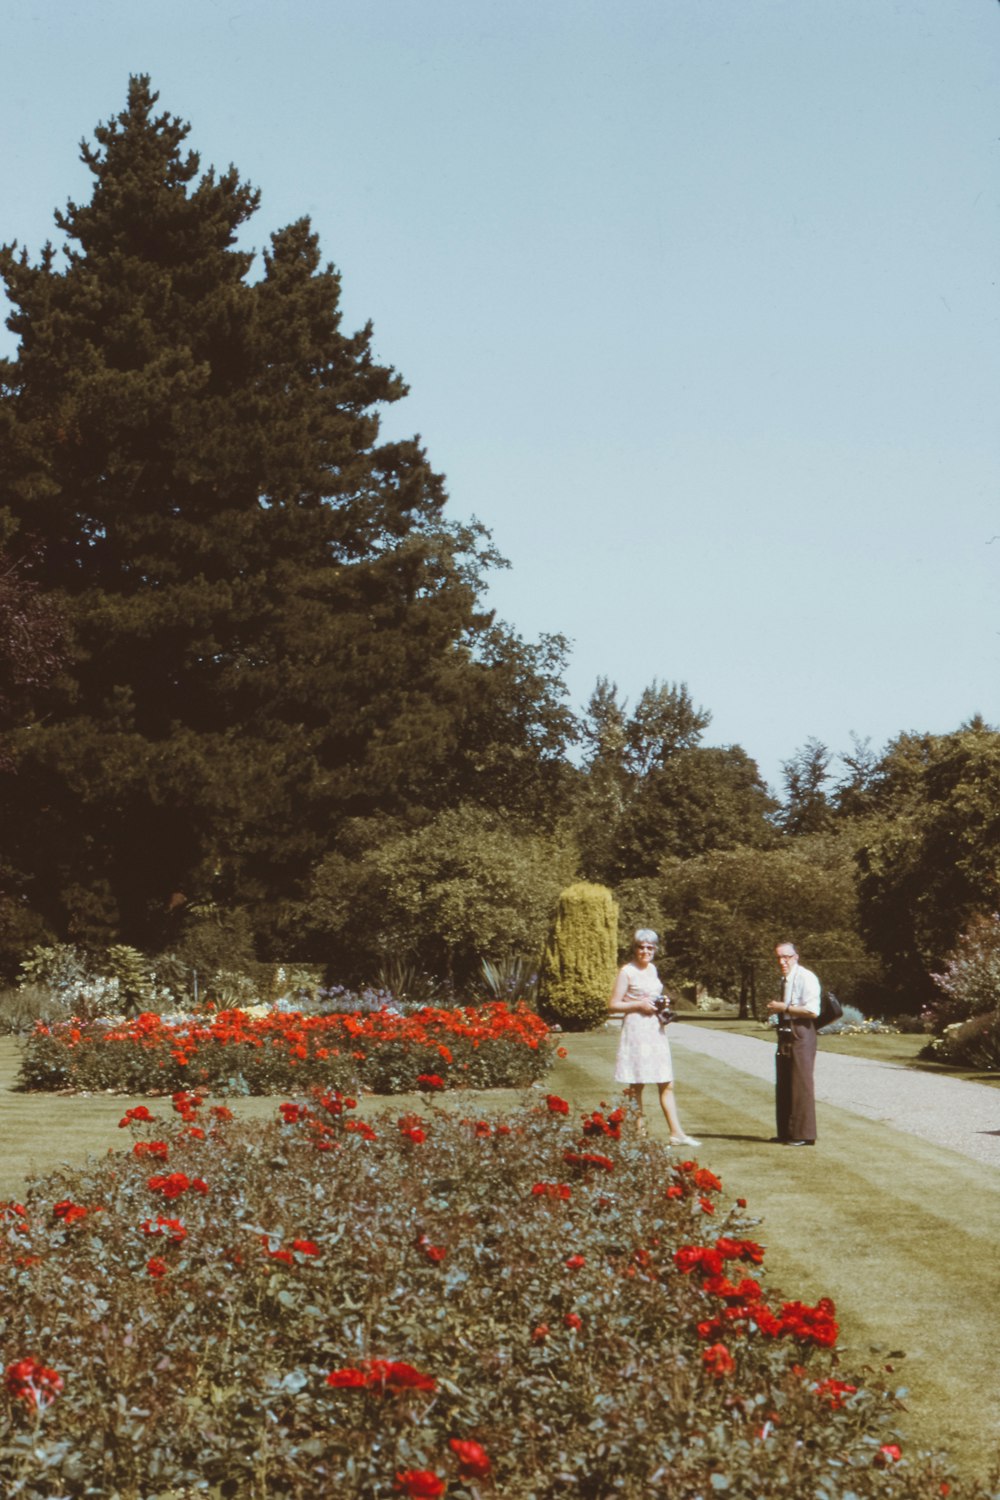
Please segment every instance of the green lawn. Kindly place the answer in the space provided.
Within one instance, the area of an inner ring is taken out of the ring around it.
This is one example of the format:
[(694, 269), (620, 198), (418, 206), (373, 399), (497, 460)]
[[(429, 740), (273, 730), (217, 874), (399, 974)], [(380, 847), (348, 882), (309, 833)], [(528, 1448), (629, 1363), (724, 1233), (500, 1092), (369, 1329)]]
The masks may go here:
[[(701, 1055), (677, 1048), (678, 1096), (684, 1126), (704, 1142), (696, 1157), (721, 1175), (728, 1197), (742, 1196), (763, 1221), (756, 1235), (766, 1244), (769, 1275), (789, 1299), (831, 1296), (837, 1304), (845, 1369), (893, 1367), (889, 1378), (910, 1390), (903, 1425), (912, 1448), (946, 1449), (959, 1469), (982, 1476), (997, 1457), (1000, 1422), (1000, 1359), (993, 1330), (1000, 1255), (1000, 1176), (954, 1153), (820, 1104), (820, 1143), (814, 1151), (788, 1152), (766, 1144), (774, 1124), (771, 1086)], [(132, 1100), (114, 1096), (22, 1095), (12, 1091), (17, 1071), (17, 1044), (5, 1038), (0, 1041), (0, 1123), (6, 1148), (0, 1175), (0, 1198), (17, 1198), (27, 1172), (46, 1172), (128, 1144), (117, 1123)], [(563, 1037), (567, 1053), (545, 1085), (587, 1111), (615, 1097), (612, 1073), (617, 1031)], [(450, 1096), (463, 1111), (479, 1114), (502, 1110), (514, 1096), (498, 1090), (484, 1095)], [(361, 1112), (368, 1117), (387, 1107), (395, 1115), (427, 1103), (412, 1097), (362, 1100)], [(274, 1099), (228, 1100), (239, 1116), (271, 1116)], [(654, 1137), (667, 1134), (648, 1098), (647, 1107)], [(911, 1038), (874, 1038), (880, 1043), (909, 1045)]]

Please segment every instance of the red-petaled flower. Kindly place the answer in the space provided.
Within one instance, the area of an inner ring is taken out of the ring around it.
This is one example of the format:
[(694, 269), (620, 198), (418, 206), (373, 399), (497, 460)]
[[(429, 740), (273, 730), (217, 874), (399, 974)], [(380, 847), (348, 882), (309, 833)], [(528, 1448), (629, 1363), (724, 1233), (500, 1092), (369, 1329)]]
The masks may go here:
[(550, 1326), (544, 1323), (539, 1323), (532, 1331), (531, 1338), (533, 1343), (543, 1343), (548, 1337), (550, 1333)]
[(487, 1478), (491, 1468), (491, 1462), (485, 1450), (477, 1441), (451, 1438), (449, 1444), (458, 1459), (461, 1477), (471, 1479)]
[(394, 1392), (413, 1390), (432, 1392), (436, 1390), (438, 1384), (434, 1378), (419, 1371), (407, 1362), (378, 1360), (367, 1360), (365, 1366), (371, 1386), (380, 1386), (383, 1390)]
[(169, 1148), (167, 1143), (162, 1141), (144, 1142), (139, 1141), (133, 1145), (133, 1154), (137, 1159), (150, 1158), (167, 1161), (169, 1157)]
[(326, 1376), (325, 1383), (330, 1387), (352, 1389), (368, 1387), (368, 1379), (364, 1372), (356, 1368), (346, 1367), (331, 1372)]
[(565, 1314), (563, 1320), (566, 1327), (575, 1330), (581, 1330), (583, 1326), (582, 1318), (576, 1312), (570, 1312)]
[(150, 1121), (154, 1118), (147, 1107), (143, 1104), (134, 1108), (127, 1109), (125, 1114), (119, 1122), (119, 1128), (125, 1128), (137, 1121)]
[(834, 1303), (828, 1298), (821, 1298), (814, 1307), (799, 1302), (783, 1303), (781, 1311), (782, 1331), (803, 1342), (811, 1342), (823, 1347), (832, 1347), (836, 1342), (839, 1329), (834, 1317)]
[[(193, 1091), (178, 1090), (172, 1096), (172, 1104), (175, 1111), (179, 1113), (184, 1121), (188, 1122), (196, 1118), (196, 1111), (203, 1105), (203, 1097), (201, 1093)], [(186, 1064), (188, 1060), (187, 1056), (182, 1053), (173, 1053), (180, 1064)]]
[(550, 1112), (564, 1115), (568, 1115), (570, 1110), (569, 1103), (559, 1096), (549, 1093), (546, 1097), (546, 1103)]
[(735, 1363), (726, 1346), (720, 1343), (716, 1343), (703, 1350), (702, 1359), (703, 1363), (708, 1372), (716, 1379), (721, 1379), (732, 1373), (735, 1368)]
[(721, 1236), (716, 1239), (716, 1248), (725, 1259), (748, 1260), (755, 1264), (762, 1264), (764, 1257), (764, 1248), (756, 1242), (748, 1240), (736, 1240), (725, 1236)]
[(539, 1182), (533, 1185), (531, 1190), (532, 1196), (552, 1198), (561, 1201), (568, 1201), (571, 1197), (571, 1189), (567, 1184)]
[(701, 1192), (714, 1191), (722, 1191), (722, 1181), (708, 1169), (703, 1168), (695, 1171), (693, 1179), (696, 1186)]
[(294, 1265), (294, 1255), (292, 1251), (286, 1248), (280, 1248), (272, 1250), (265, 1246), (265, 1253), (272, 1259), (289, 1266)]
[(38, 1409), (43, 1409), (49, 1405), (63, 1388), (63, 1378), (53, 1369), (30, 1357), (26, 1357), (7, 1366), (5, 1373), (6, 1388), (11, 1395)]
[(566, 1259), (565, 1264), (566, 1268), (572, 1270), (577, 1270), (583, 1267), (585, 1263), (585, 1257), (579, 1254), (576, 1254)]
[(413, 1500), (436, 1500), (445, 1492), (445, 1482), (431, 1470), (410, 1470), (396, 1472), (394, 1482), (394, 1488), (398, 1493), (409, 1496)]
[(836, 1410), (844, 1406), (843, 1396), (855, 1394), (858, 1389), (855, 1385), (840, 1381), (834, 1378), (827, 1378), (814, 1387), (816, 1395), (827, 1402), (831, 1409)]
[(317, 1245), (313, 1241), (302, 1239), (295, 1239), (292, 1243), (292, 1250), (303, 1256), (312, 1257), (316, 1257), (320, 1255), (320, 1251)]
[(417, 1086), (424, 1090), (429, 1091), (443, 1090), (445, 1086), (442, 1078), (436, 1074), (422, 1074), (417, 1077)]
[(682, 1187), (676, 1184), (671, 1184), (666, 1190), (666, 1196), (670, 1199), (679, 1199), (683, 1197), (684, 1191)]
[(875, 1458), (875, 1463), (883, 1466), (900, 1461), (902, 1456), (900, 1446), (896, 1444), (882, 1444)]
[(417, 1245), (429, 1261), (439, 1263), (444, 1260), (447, 1254), (447, 1247), (433, 1245), (426, 1234), (420, 1234), (417, 1239)]
[(609, 1172), (614, 1170), (614, 1161), (602, 1153), (588, 1152), (581, 1153), (568, 1149), (563, 1152), (563, 1159), (568, 1165), (579, 1166), (584, 1168), (595, 1167)]
[(679, 1271), (687, 1275), (697, 1267), (701, 1267), (704, 1276), (714, 1276), (722, 1273), (724, 1261), (718, 1250), (703, 1246), (693, 1246), (687, 1245), (679, 1247), (674, 1253), (673, 1260)]
[(55, 1216), (62, 1219), (65, 1224), (71, 1224), (82, 1218), (86, 1217), (88, 1211), (86, 1207), (74, 1203), (70, 1200), (66, 1199), (54, 1205), (52, 1211)]
[(761, 1333), (767, 1337), (779, 1338), (785, 1330), (782, 1319), (775, 1316), (764, 1303), (755, 1305), (753, 1312), (753, 1321)]
[(148, 1185), (151, 1191), (162, 1193), (164, 1197), (173, 1198), (181, 1196), (192, 1185), (185, 1173), (178, 1172), (167, 1175), (159, 1175), (148, 1178)]
[(150, 1219), (144, 1220), (140, 1226), (147, 1235), (156, 1235), (165, 1234), (175, 1243), (181, 1243), (187, 1235), (186, 1227), (180, 1220), (157, 1216), (155, 1222)]
[(165, 1261), (159, 1257), (151, 1257), (147, 1263), (147, 1273), (156, 1280), (166, 1275), (168, 1271), (168, 1267)]

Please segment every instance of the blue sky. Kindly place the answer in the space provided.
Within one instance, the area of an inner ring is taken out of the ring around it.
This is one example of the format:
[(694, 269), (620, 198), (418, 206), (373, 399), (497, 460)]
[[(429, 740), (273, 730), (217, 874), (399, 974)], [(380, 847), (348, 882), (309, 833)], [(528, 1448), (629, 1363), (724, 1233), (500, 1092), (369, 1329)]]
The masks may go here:
[(998, 335), (1000, 7), (988, 0), (311, 0), (0, 0), (0, 239), (38, 248), (55, 233), (53, 210), (91, 191), (76, 146), (123, 106), (129, 73), (150, 72), (164, 108), (188, 120), (204, 165), (236, 166), (263, 194), (247, 243), (262, 247), (273, 229), (308, 213), (343, 278), (347, 326), (374, 321), (376, 349), (411, 385), (388, 430), (419, 433), (448, 482), (454, 516), (481, 518), (512, 565), (491, 581), (490, 602), (524, 636), (561, 632), (573, 642), (567, 684), (578, 708), (603, 674), (632, 701), (651, 680), (682, 681), (713, 716), (708, 743), (742, 743), (774, 786), (782, 763), (811, 736), (849, 750), (852, 732), (879, 748), (901, 730), (949, 731), (976, 712), (1000, 723), (1000, 339)]

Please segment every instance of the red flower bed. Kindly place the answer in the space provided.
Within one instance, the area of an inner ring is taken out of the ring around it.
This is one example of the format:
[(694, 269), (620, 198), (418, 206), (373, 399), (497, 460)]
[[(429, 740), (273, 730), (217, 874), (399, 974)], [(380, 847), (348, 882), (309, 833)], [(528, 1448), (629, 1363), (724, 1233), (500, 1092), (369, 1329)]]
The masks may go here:
[[(307, 1089), (314, 1085), (344, 1089), (366, 1087), (380, 1093), (467, 1087), (524, 1087), (544, 1076), (553, 1053), (546, 1024), (527, 1007), (495, 1003), (451, 1009), (427, 1007), (407, 1016), (387, 1009), (376, 1013), (314, 1016), (276, 1010), (260, 1018), (236, 1010), (169, 1021), (149, 1012), (119, 1023), (40, 1025), (26, 1043), (20, 1080), (26, 1088), (116, 1089), (126, 1093), (161, 1092), (195, 1086), (217, 1093), (265, 1093)], [(122, 1126), (144, 1118), (142, 1105), (124, 1116)]]
[(174, 1095), (175, 1123), (134, 1112), (127, 1127), (166, 1148), (165, 1169), (151, 1176), (147, 1158), (129, 1149), (29, 1187), (23, 1203), (0, 1205), (0, 1295), (4, 1308), (6, 1441), (0, 1446), (0, 1493), (38, 1500), (67, 1495), (211, 1494), (304, 1500), (323, 1495), (382, 1500), (389, 1496), (563, 1500), (564, 1496), (687, 1499), (715, 1494), (869, 1500), (984, 1500), (988, 1490), (955, 1478), (939, 1461), (913, 1454), (893, 1430), (898, 1399), (867, 1376), (839, 1368), (833, 1304), (793, 1301), (769, 1285), (741, 1200), (725, 1200), (721, 1178), (693, 1160), (677, 1164), (652, 1142), (622, 1141), (600, 1130), (611, 1167), (576, 1164), (572, 1187), (560, 1179), (568, 1152), (583, 1159), (594, 1132), (545, 1100), (502, 1121), (462, 1118), (425, 1100), (421, 1113), (357, 1122), (352, 1098), (331, 1090), (282, 1102), (272, 1125), (240, 1125), (187, 1089)]

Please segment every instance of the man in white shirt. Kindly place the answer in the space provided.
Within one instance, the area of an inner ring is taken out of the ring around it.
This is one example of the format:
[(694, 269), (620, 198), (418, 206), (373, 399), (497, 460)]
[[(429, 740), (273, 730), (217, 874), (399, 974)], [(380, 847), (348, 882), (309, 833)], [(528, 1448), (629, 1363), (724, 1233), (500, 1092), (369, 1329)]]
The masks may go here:
[(776, 1094), (777, 1142), (791, 1146), (812, 1146), (816, 1139), (816, 1124), (814, 1086), (814, 1069), (817, 1046), (816, 1025), (820, 1010), (821, 988), (817, 975), (799, 964), (797, 951), (792, 943), (783, 942), (777, 946), (775, 952), (783, 977), (781, 999), (769, 1002), (768, 1009), (778, 1017), (778, 1044), (776, 1064)]

